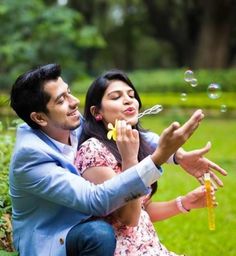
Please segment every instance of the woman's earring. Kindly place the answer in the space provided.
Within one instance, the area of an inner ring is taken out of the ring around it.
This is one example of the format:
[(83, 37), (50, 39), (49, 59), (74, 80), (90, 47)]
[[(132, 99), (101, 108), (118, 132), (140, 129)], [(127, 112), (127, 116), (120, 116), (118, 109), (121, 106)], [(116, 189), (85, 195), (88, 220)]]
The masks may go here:
[(97, 115), (95, 118), (97, 122), (102, 120), (102, 116), (101, 115)]

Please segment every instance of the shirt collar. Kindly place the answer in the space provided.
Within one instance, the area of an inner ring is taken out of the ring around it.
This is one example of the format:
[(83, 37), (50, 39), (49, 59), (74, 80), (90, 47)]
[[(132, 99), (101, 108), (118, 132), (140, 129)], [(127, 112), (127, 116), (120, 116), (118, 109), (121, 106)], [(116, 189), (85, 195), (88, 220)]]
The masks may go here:
[(45, 133), (43, 132), (48, 138), (50, 140), (51, 140), (61, 153), (68, 159), (73, 163), (76, 155), (78, 144), (78, 138), (77, 134), (75, 130), (72, 131), (70, 131), (70, 139), (71, 145), (68, 145), (60, 142), (52, 138)]

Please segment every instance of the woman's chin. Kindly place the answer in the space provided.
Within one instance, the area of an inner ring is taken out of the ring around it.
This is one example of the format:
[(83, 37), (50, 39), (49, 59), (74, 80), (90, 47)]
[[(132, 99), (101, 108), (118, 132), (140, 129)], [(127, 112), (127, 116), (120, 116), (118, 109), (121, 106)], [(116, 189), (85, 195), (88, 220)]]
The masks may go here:
[(138, 123), (138, 118), (131, 118), (126, 120), (128, 125), (129, 124), (131, 124), (129, 125), (134, 126)]

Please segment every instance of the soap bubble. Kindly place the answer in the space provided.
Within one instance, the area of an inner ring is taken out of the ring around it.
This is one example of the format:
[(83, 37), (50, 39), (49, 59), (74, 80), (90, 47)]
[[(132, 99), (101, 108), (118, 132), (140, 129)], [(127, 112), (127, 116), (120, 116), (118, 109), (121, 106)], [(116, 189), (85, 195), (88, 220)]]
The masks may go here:
[(224, 104), (223, 103), (220, 107), (220, 112), (224, 113), (227, 112), (227, 106)]
[(212, 83), (208, 86), (207, 91), (208, 97), (211, 99), (218, 99), (220, 97), (222, 92), (221, 91), (221, 87), (220, 85), (215, 83)]
[(181, 93), (180, 97), (181, 101), (186, 101), (187, 99), (187, 94), (185, 93)]
[(196, 87), (198, 84), (198, 80), (195, 78), (194, 78), (188, 82), (190, 83), (192, 87)]
[(184, 76), (184, 80), (187, 82), (191, 82), (192, 80), (193, 78), (194, 80), (194, 72), (190, 70), (186, 70), (188, 71), (185, 71)]

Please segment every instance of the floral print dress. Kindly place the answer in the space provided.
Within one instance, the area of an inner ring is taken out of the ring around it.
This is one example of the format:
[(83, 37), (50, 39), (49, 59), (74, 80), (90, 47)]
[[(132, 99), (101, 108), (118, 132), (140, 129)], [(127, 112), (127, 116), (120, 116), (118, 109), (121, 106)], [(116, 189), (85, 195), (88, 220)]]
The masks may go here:
[[(117, 241), (115, 256), (141, 256), (145, 255), (150, 256), (176, 256), (176, 254), (167, 250), (166, 247), (161, 244), (159, 240), (153, 225), (147, 212), (143, 208), (141, 211), (139, 222), (137, 226), (131, 227), (121, 224), (113, 218), (109, 216), (106, 217), (107, 221), (111, 222), (115, 230), (116, 237)], [(94, 167), (103, 166), (110, 167), (118, 174), (122, 171), (116, 160), (114, 156), (108, 150), (105, 145), (95, 138), (90, 138), (81, 145), (78, 151), (75, 163), (78, 169), (81, 174), (89, 167)], [(145, 196), (143, 202), (143, 204), (145, 200)]]

